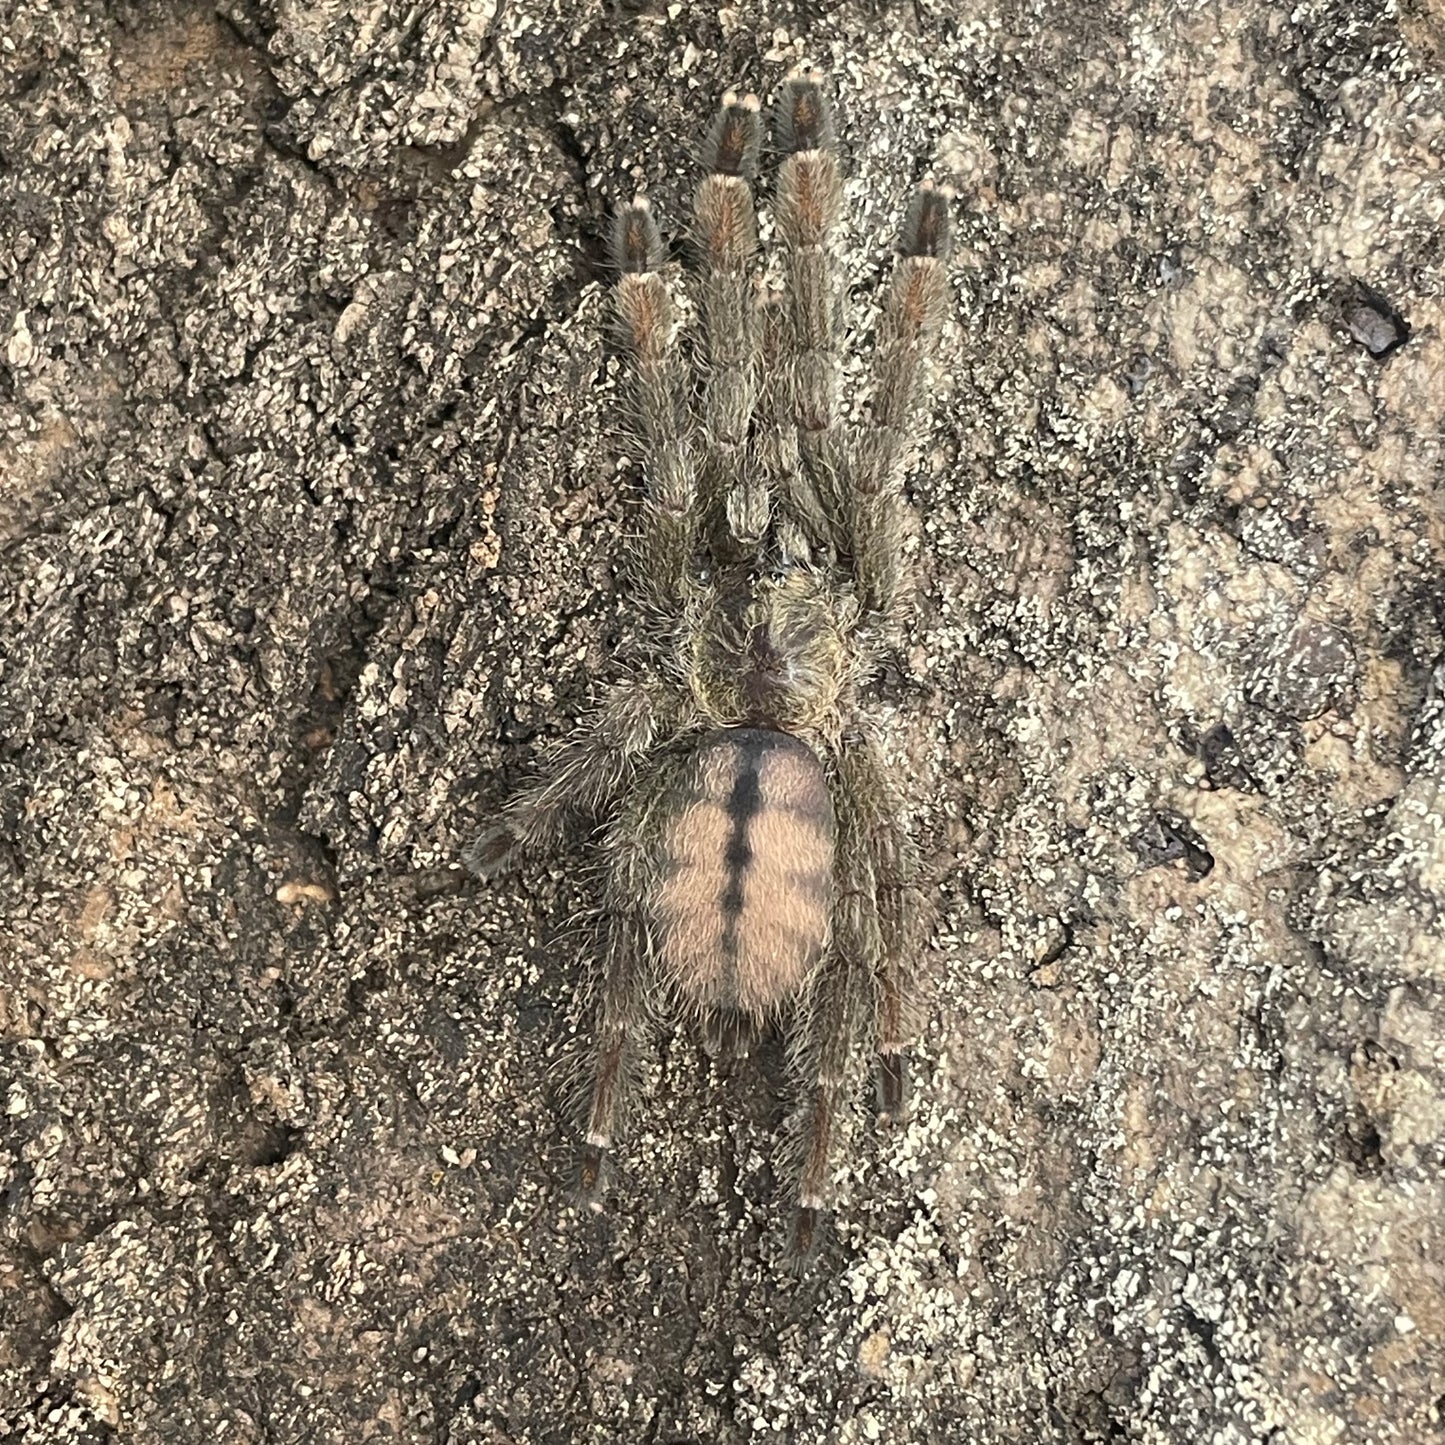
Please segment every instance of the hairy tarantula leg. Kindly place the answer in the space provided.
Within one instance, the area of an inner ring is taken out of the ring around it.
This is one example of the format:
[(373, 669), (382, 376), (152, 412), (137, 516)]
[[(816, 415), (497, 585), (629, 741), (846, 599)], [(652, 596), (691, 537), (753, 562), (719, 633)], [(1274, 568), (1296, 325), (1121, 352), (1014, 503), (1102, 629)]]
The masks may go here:
[(750, 183), (756, 172), (762, 134), (758, 97), (725, 94), (702, 152), (706, 174), (697, 189), (694, 202), (694, 239), (698, 262), (698, 283), (707, 361), (702, 402), (703, 434), (712, 465), (710, 480), (723, 497), (731, 529), (741, 542), (755, 543), (767, 526), (768, 500), (765, 485), (746, 463), (749, 427), (757, 399), (759, 334), (753, 267), (758, 248), (756, 219)]
[(677, 310), (658, 271), (666, 253), (647, 199), (640, 197), (617, 211), (611, 242), (612, 260), (620, 272), (615, 291), (615, 310), (624, 345), (631, 355), (637, 426), (646, 462), (646, 487), (642, 507), (642, 528), (632, 547), (632, 573), (643, 600), (659, 610), (672, 610), (677, 604), (695, 541), (696, 472), (685, 370), (677, 350)]
[(925, 180), (914, 195), (902, 229), (898, 259), (880, 320), (874, 374), (871, 424), (859, 443), (853, 477), (855, 492), (851, 507), (851, 550), (865, 608), (886, 615), (897, 610), (904, 576), (899, 495), (902, 465), (917, 436), (927, 369), (947, 302), (946, 260), (949, 248), (951, 192)]
[[(799, 1259), (814, 1248), (818, 1224), (831, 1206), (833, 1148), (846, 1129), (859, 1081), (858, 1040), (872, 1037), (875, 1008), (874, 994), (876, 962), (881, 946), (869, 867), (862, 857), (841, 866), (843, 890), (836, 901), (834, 950), (815, 980), (796, 1056), (804, 1083), (800, 1166), (794, 1231), (790, 1254)], [(847, 845), (840, 840), (840, 861)]]
[(481, 834), (463, 856), (468, 867), (484, 878), (495, 876), (507, 866), (518, 848), (531, 848), (556, 838), (571, 812), (598, 812), (624, 789), (661, 730), (675, 722), (676, 707), (670, 692), (661, 684), (633, 679), (615, 685), (606, 693), (595, 716), (577, 729), (550, 754), (542, 777), (514, 795), (505, 805), (501, 819)]
[(636, 1059), (650, 1024), (656, 995), (646, 923), (628, 897), (637, 897), (636, 861), (624, 841), (621, 846), (609, 894), (603, 959), (594, 980), (596, 1000), (596, 1039), (579, 1182), (588, 1207), (598, 1211), (605, 1187), (607, 1160), (623, 1120), (634, 1082)]
[(840, 759), (840, 783), (849, 803), (847, 826), (869, 858), (873, 867), (880, 947), (877, 964), (878, 986), (879, 1122), (900, 1121), (906, 1109), (906, 1049), (914, 1031), (914, 991), (908, 984), (916, 969), (919, 903), (916, 885), (918, 862), (915, 846), (901, 818), (901, 806), (887, 770), (871, 738), (865, 735), (848, 740)]
[(609, 930), (606, 982), (603, 989), (586, 1132), (582, 1148), (579, 1184), (588, 1207), (599, 1212), (606, 1181), (606, 1167), (623, 1111), (633, 1053), (633, 1022), (626, 1017), (628, 1006), (644, 1007), (639, 989), (632, 981), (641, 953), (637, 940), (618, 937), (631, 930), (617, 920)]
[(795, 1056), (804, 1087), (803, 1150), (792, 1252), (796, 1260), (811, 1250), (831, 1195), (829, 1161), (835, 1137), (846, 1123), (856, 1092), (860, 1041), (873, 1042), (880, 1057), (880, 1122), (901, 1119), (905, 1104), (905, 1048), (912, 1031), (912, 991), (909, 986), (916, 935), (915, 851), (901, 816), (900, 805), (872, 738), (865, 733), (847, 737), (839, 757), (837, 883), (832, 954), (817, 978)]
[(760, 392), (754, 452), (761, 471), (772, 492), (785, 500), (786, 508), (799, 520), (811, 544), (832, 549), (840, 543), (835, 527), (811, 477), (801, 466), (796, 428), (792, 424), (791, 385), (786, 362), (788, 321), (782, 294), (768, 294), (760, 302), (763, 383)]
[(778, 172), (774, 207), (776, 224), (782, 242), (789, 325), (787, 369), (801, 455), (826, 506), (836, 506), (836, 478), (839, 468), (836, 416), (839, 370), (839, 299), (830, 241), (841, 211), (842, 185), (831, 107), (820, 75), (810, 70), (798, 70), (784, 82), (774, 122), (778, 143), (785, 155)]

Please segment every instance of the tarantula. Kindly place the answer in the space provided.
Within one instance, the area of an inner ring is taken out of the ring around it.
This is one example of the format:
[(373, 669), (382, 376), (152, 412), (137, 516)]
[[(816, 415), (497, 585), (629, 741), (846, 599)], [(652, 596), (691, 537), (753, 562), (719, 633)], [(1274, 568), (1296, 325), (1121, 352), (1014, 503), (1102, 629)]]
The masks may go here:
[(798, 1091), (795, 1256), (810, 1253), (831, 1196), (830, 1151), (851, 1110), (865, 1053), (879, 1055), (881, 1115), (901, 1114), (916, 934), (915, 853), (862, 699), (908, 602), (901, 478), (921, 412), (925, 372), (947, 297), (948, 193), (925, 180), (912, 199), (878, 326), (871, 417), (853, 430), (839, 413), (840, 291), (832, 242), (843, 194), (833, 121), (821, 76), (803, 70), (786, 79), (776, 108), (773, 222), (781, 247), (782, 295), (762, 291), (754, 274), (759, 244), (751, 184), (758, 170), (763, 126), (757, 97), (726, 94), (703, 148), (705, 174), (694, 196), (697, 382), (682, 359), (678, 315), (660, 272), (666, 252), (646, 199), (621, 206), (612, 229), (616, 316), (631, 365), (636, 437), (646, 461), (640, 525), (628, 548), (627, 571), (640, 610), (638, 665), (604, 692), (595, 714), (556, 749), (542, 778), (516, 794), (467, 854), (474, 871), (490, 877), (517, 849), (554, 842), (570, 814), (603, 817), (606, 878), (582, 1186), (595, 1208), (640, 1049), (662, 1004), (702, 1022), (714, 1035), (748, 1038), (773, 1018), (789, 1022), (790, 1066)]

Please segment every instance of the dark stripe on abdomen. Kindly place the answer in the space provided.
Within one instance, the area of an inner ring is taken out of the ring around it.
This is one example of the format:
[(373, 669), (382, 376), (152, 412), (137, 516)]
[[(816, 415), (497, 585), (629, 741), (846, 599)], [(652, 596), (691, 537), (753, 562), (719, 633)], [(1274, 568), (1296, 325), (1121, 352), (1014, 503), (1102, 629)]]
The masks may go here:
[(680, 773), (669, 818), (662, 822), (668, 867), (649, 903), (661, 965), (682, 1006), (700, 1013), (734, 1007), (756, 1022), (804, 989), (830, 935), (835, 824), (827, 777), (816, 755), (802, 741), (785, 734), (742, 728), (720, 729), (699, 739)]
[(724, 856), (728, 879), (721, 901), (725, 924), (722, 944), (729, 964), (736, 961), (738, 944), (737, 925), (743, 911), (745, 874), (754, 857), (747, 833), (761, 806), (760, 761), (772, 742), (764, 735), (742, 733), (734, 744), (738, 770), (725, 807), (731, 830)]

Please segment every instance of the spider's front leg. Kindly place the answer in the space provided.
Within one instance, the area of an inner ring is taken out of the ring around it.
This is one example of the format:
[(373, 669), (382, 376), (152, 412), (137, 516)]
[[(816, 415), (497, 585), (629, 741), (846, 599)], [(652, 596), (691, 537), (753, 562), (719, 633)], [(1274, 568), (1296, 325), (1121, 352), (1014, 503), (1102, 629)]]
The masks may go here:
[(729, 535), (744, 546), (755, 546), (767, 528), (770, 512), (768, 481), (749, 455), (750, 430), (760, 388), (760, 323), (754, 267), (757, 251), (757, 229), (751, 183), (756, 172), (761, 140), (760, 108), (757, 96), (726, 93), (702, 151), (706, 173), (695, 194), (693, 233), (706, 364), (703, 372), (702, 429), (711, 502), (720, 498)]
[(950, 242), (949, 192), (926, 180), (915, 193), (902, 228), (898, 259), (879, 322), (870, 424), (860, 439), (852, 466), (852, 493), (845, 501), (846, 550), (852, 558), (864, 611), (886, 618), (897, 617), (904, 581), (901, 480), (903, 465), (920, 429), (927, 372), (947, 300), (946, 260)]
[(771, 310), (768, 348), (782, 374), (782, 395), (768, 398), (769, 411), (791, 412), (792, 436), (780, 434), (777, 443), (780, 478), (790, 489), (793, 509), (822, 544), (841, 546), (839, 475), (842, 463), (837, 416), (840, 322), (839, 290), (833, 251), (833, 235), (841, 214), (843, 188), (832, 111), (821, 76), (805, 68), (788, 77), (780, 94), (775, 115), (776, 143), (785, 154), (777, 173), (774, 216), (782, 246), (783, 292), (779, 305)]
[(598, 814), (624, 791), (660, 733), (676, 720), (677, 696), (657, 681), (631, 678), (611, 687), (594, 717), (578, 727), (550, 756), (542, 777), (518, 792), (505, 804), (500, 821), (484, 831), (463, 857), (469, 869), (483, 877), (493, 877), (504, 869), (520, 847), (530, 849), (556, 840), (570, 814)]
[(641, 509), (641, 527), (629, 550), (631, 581), (644, 605), (661, 617), (675, 613), (681, 605), (697, 536), (698, 486), (693, 422), (687, 400), (687, 376), (677, 348), (677, 311), (659, 271), (666, 254), (655, 219), (646, 198), (640, 197), (617, 211), (611, 242), (612, 259), (620, 274), (615, 288), (615, 311), (624, 349), (630, 354), (636, 430), (644, 461), (645, 486)]

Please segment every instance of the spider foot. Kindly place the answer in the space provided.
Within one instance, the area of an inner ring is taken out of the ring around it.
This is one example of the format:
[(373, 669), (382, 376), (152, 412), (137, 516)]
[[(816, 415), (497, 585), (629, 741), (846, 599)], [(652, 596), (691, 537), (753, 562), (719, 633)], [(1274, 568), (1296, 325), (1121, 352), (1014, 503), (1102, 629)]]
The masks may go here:
[(719, 110), (703, 148), (703, 168), (705, 172), (751, 179), (756, 174), (761, 144), (760, 102), (756, 94), (741, 95), (730, 91), (723, 96)]
[(901, 1051), (884, 1052), (880, 1057), (878, 1122), (880, 1126), (895, 1126), (903, 1123), (907, 1116), (907, 1058)]
[(738, 1009), (718, 1009), (706, 1015), (702, 1023), (702, 1039), (705, 1052), (716, 1063), (725, 1065), (747, 1057), (758, 1040), (760, 1031), (756, 1022)]
[(824, 75), (810, 66), (804, 65), (796, 68), (788, 75), (780, 92), (774, 120), (774, 127), (779, 149), (786, 154), (804, 151), (832, 151), (836, 143), (832, 108), (824, 88)]
[(899, 245), (900, 253), (906, 257), (925, 257), (942, 260), (948, 256), (951, 243), (951, 203), (955, 197), (952, 187), (936, 185), (931, 178), (926, 178), (917, 189), (906, 214)]
[(819, 1205), (803, 1205), (796, 1210), (785, 1257), (785, 1265), (789, 1272), (795, 1275), (804, 1274), (818, 1256), (826, 1229), (827, 1212)]
[(578, 1177), (578, 1184), (581, 1201), (591, 1213), (603, 1212), (603, 1200), (606, 1190), (608, 1152), (605, 1145), (589, 1142), (583, 1146)]

